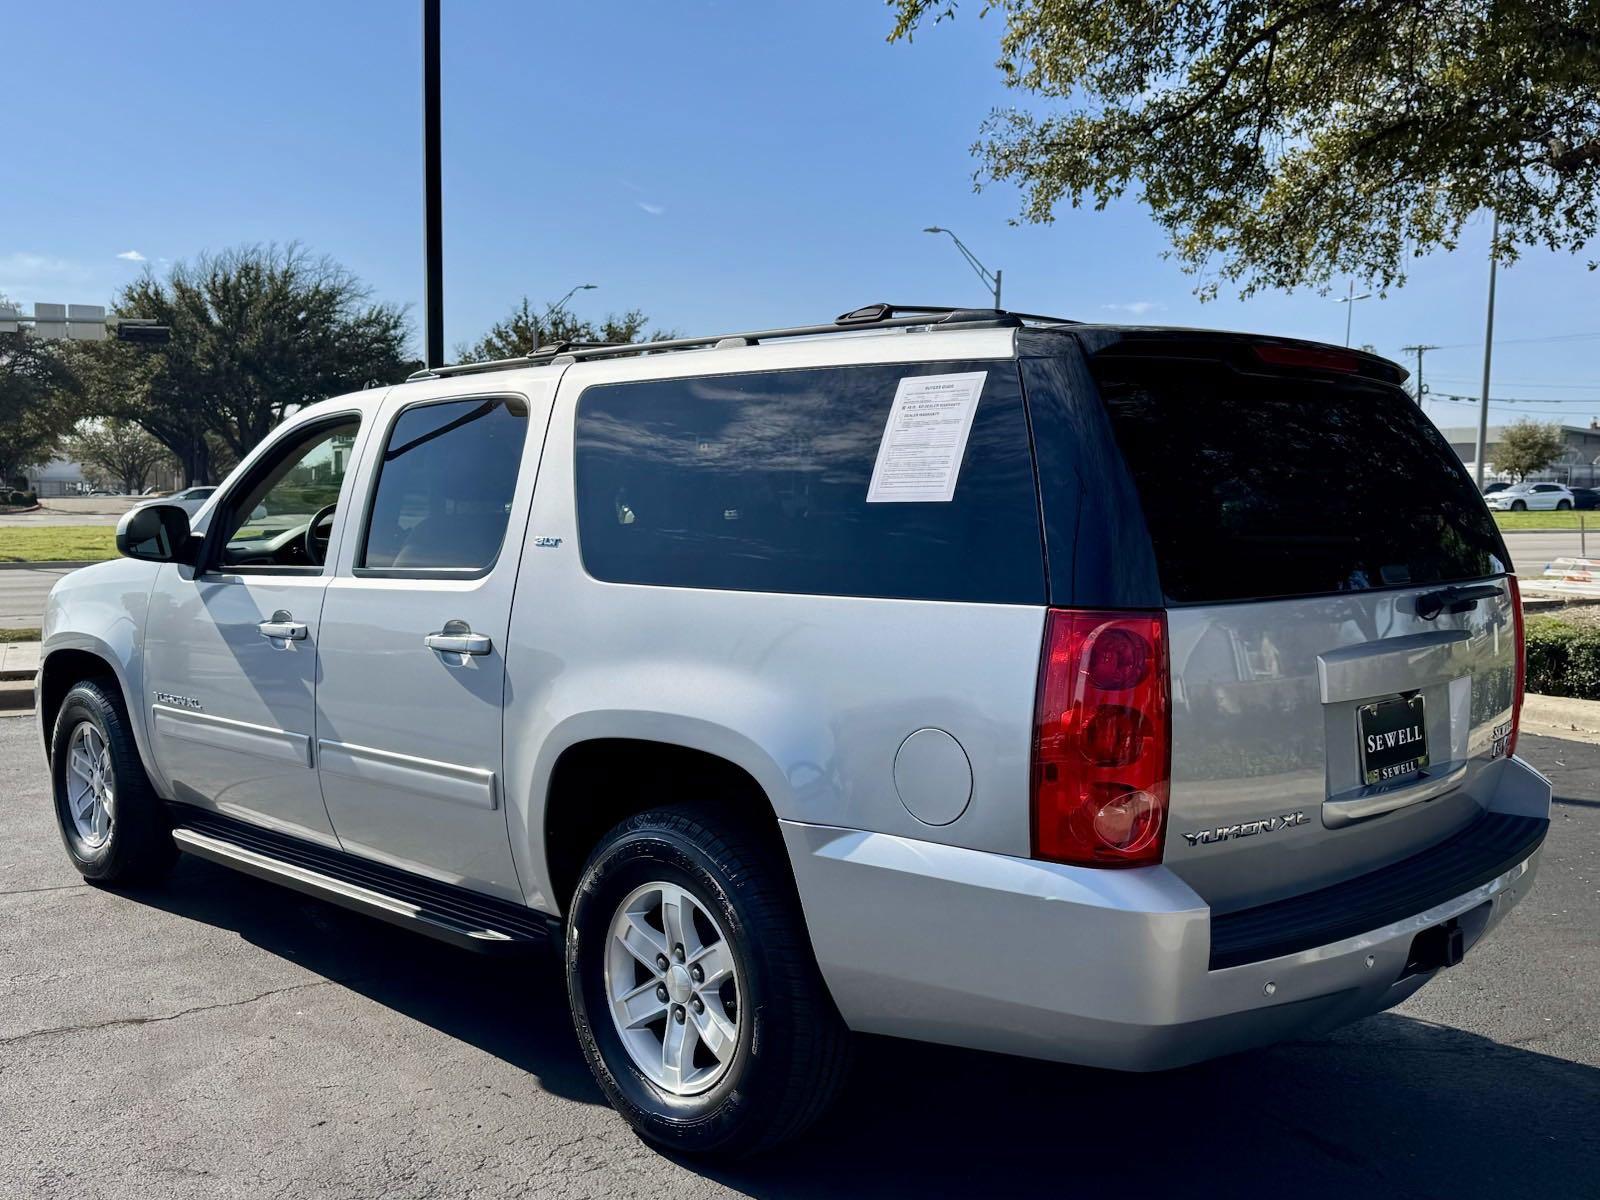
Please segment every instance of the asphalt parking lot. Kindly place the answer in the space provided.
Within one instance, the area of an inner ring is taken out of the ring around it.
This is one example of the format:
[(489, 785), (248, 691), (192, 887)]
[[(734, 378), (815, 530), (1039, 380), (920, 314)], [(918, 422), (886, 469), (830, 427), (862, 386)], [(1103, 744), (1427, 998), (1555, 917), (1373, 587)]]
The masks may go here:
[(1328, 1035), (1160, 1076), (1124, 1076), (882, 1040), (864, 1041), (845, 1103), (800, 1145), (735, 1167), (674, 1162), (644, 1147), (600, 1101), (570, 1031), (554, 954), (513, 962), (474, 957), (193, 859), (161, 890), (115, 893), (82, 885), (67, 864), (49, 814), (47, 782), (31, 718), (0, 718), (0, 1195), (26, 1197), (723, 1196), (1107, 1194), (1414, 1196), (1594, 1195), (1600, 1175), (1600, 746), (1527, 736), (1523, 752), (1554, 779), (1559, 800), (1538, 886), (1493, 938), (1397, 1011)]

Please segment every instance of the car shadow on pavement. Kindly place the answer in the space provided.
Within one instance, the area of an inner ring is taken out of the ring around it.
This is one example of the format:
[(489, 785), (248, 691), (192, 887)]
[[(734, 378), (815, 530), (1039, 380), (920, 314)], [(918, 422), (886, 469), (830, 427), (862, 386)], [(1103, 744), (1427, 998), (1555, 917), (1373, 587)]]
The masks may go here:
[[(881, 1038), (860, 1038), (851, 1082), (835, 1110), (804, 1139), (771, 1155), (731, 1165), (679, 1160), (683, 1167), (748, 1195), (773, 1200), (818, 1196), (1003, 1196), (1023, 1193), (1086, 1194), (1092, 1188), (1116, 1188), (1121, 1195), (1348, 1196), (1361, 1192), (1421, 1196), (1577, 1195), (1600, 1180), (1600, 1070), (1412, 1018), (1387, 1013), (1325, 1036), (1157, 1075), (1118, 1074)], [(166, 888), (129, 894), (132, 899), (217, 927), (534, 1075), (547, 1092), (581, 1103), (602, 1104), (569, 1026), (558, 958), (554, 952), (511, 958), (474, 955), (186, 856)]]
[[(170, 879), (158, 888), (129, 890), (128, 898), (185, 918), (236, 932), (244, 940), (440, 1032), (470, 1044), (534, 1076), (546, 1092), (584, 1103), (606, 1103), (588, 1071), (569, 1021), (564, 984), (556, 952), (506, 955), (476, 954), (184, 854)], [(563, 1015), (560, 1021), (532, 1019), (529, 1014), (546, 1012)]]

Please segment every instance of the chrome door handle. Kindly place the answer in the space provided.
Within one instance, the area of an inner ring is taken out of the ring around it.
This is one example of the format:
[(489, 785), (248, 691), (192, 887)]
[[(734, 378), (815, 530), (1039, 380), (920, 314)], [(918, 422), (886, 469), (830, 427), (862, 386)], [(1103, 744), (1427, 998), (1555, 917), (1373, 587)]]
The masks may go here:
[(285, 610), (278, 610), (272, 614), (271, 618), (258, 624), (258, 630), (264, 638), (298, 641), (306, 639), (308, 635), (308, 626), (304, 623), (294, 621), (291, 614)]
[(488, 655), (492, 648), (491, 639), (486, 635), (472, 633), (468, 624), (463, 621), (453, 620), (446, 623), (441, 631), (426, 635), (424, 641), (426, 647), (434, 651), (474, 656)]

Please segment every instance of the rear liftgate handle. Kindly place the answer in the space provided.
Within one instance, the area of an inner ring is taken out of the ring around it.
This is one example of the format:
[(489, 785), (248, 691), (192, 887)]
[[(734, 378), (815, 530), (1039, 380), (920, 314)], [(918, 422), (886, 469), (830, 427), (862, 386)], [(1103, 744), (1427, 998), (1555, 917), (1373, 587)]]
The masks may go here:
[(427, 648), (438, 652), (477, 656), (488, 655), (492, 648), (491, 639), (486, 635), (472, 633), (468, 623), (460, 620), (446, 621), (441, 631), (426, 635), (424, 643)]

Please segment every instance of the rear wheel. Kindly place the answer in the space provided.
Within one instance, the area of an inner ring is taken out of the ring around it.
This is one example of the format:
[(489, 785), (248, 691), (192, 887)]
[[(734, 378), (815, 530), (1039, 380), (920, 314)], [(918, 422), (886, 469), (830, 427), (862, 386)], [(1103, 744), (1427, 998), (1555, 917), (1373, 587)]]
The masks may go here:
[(108, 680), (88, 680), (73, 686), (63, 701), (53, 730), (51, 766), (55, 813), (62, 838), (73, 864), (87, 880), (109, 884), (152, 882), (167, 874), (177, 855), (159, 801), (140, 760), (119, 690)]
[(1557, 510), (1570, 510), (1573, 506), (1571, 501), (1564, 499), (1560, 499), (1557, 504)]
[(760, 835), (730, 826), (704, 811), (675, 807), (633, 816), (605, 836), (583, 872), (569, 915), (566, 948), (568, 987), (580, 1044), (606, 1097), (642, 1136), (675, 1151), (733, 1156), (765, 1150), (798, 1134), (824, 1110), (842, 1083), (849, 1038), (815, 964), (785, 863)]

